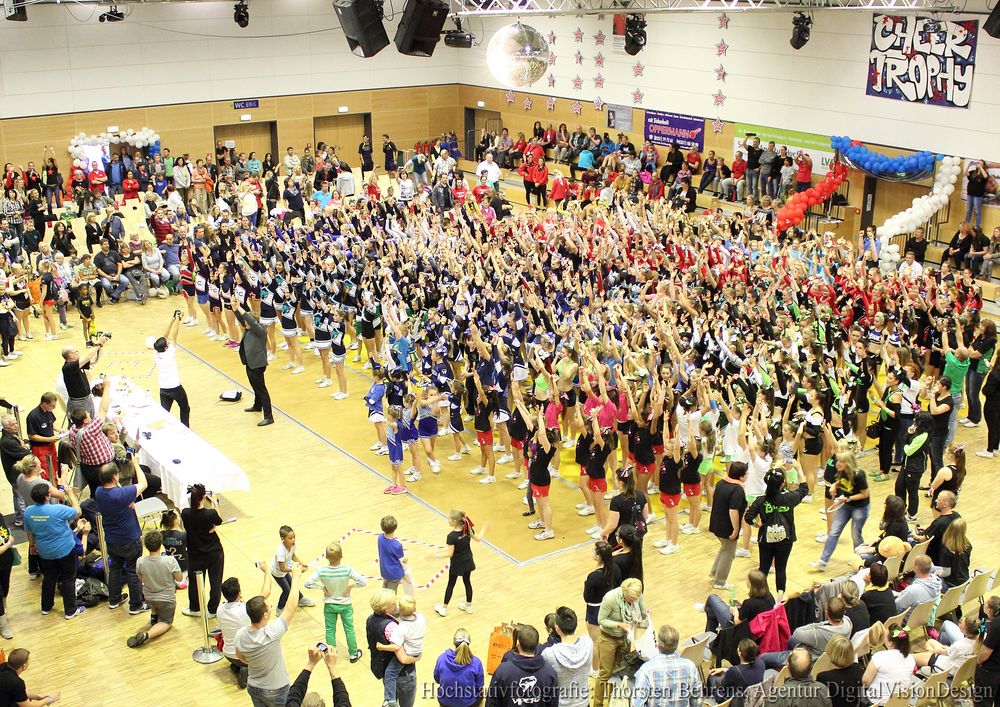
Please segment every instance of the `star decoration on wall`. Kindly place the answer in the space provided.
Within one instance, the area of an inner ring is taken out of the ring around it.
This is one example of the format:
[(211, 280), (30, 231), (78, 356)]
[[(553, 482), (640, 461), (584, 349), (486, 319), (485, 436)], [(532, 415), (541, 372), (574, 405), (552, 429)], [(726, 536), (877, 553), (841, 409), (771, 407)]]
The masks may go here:
[(582, 111), (582, 104), (577, 101), (573, 101), (575, 102), (571, 104), (571, 110), (574, 115), (580, 115)]
[(724, 129), (724, 123), (721, 119), (717, 118), (712, 122), (712, 128), (714, 133), (722, 133)]
[(596, 88), (603, 88), (605, 80), (601, 74), (599, 74), (593, 78), (594, 83)]
[(717, 106), (723, 106), (726, 99), (726, 96), (720, 91), (713, 95), (714, 105)]
[(715, 70), (716, 80), (720, 81), (724, 81), (727, 75), (727, 73), (723, 65), (720, 64)]
[(530, 97), (526, 97), (523, 102), (524, 110), (528, 111), (532, 110), (533, 102)]
[(554, 111), (556, 106), (556, 97), (549, 97), (546, 102), (546, 106), (548, 111)]
[(555, 64), (556, 60), (556, 56), (554, 53), (550, 52), (548, 59), (548, 64), (551, 66)]
[(595, 66), (603, 68), (605, 63), (605, 58), (602, 53), (599, 52), (594, 58)]
[(718, 16), (718, 29), (728, 29), (728, 26), (730, 19), (724, 12)]
[(599, 96), (594, 99), (593, 103), (595, 110), (599, 111), (603, 110), (603, 109), (606, 104)]
[(513, 104), (516, 99), (516, 94), (512, 91), (508, 90), (505, 94), (505, 100), (507, 104)]
[(720, 42), (715, 45), (716, 51), (717, 56), (725, 56), (729, 47), (724, 40), (720, 40)]
[(549, 45), (550, 44), (551, 45), (555, 43), (557, 38), (555, 33), (553, 32), (555, 31), (550, 31), (547, 37)]
[(548, 86), (550, 88), (555, 86), (556, 80), (556, 79), (553, 74), (550, 73), (547, 78)]
[(583, 59), (584, 58), (581, 52), (578, 50), (575, 54), (574, 59), (575, 57), (575, 63), (578, 65), (582, 65)]
[(573, 34), (574, 34), (574, 38), (576, 43), (582, 43), (584, 38), (584, 33), (581, 28), (577, 27)]
[(583, 79), (578, 75), (572, 80), (572, 86), (574, 90), (581, 90), (582, 88)]
[(636, 77), (643, 76), (644, 68), (645, 68), (643, 64), (637, 61), (637, 63), (632, 67), (633, 71), (633, 76)]
[(606, 35), (600, 29), (596, 35), (594, 35), (595, 43), (598, 45), (605, 45)]
[(632, 92), (632, 99), (634, 104), (641, 104), (644, 96), (644, 95), (638, 88)]

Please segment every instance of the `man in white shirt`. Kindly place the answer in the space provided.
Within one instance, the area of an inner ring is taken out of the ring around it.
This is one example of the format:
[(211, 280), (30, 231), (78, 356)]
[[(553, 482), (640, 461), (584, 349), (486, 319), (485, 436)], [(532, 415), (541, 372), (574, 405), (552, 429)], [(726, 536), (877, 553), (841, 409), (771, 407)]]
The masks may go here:
[[(281, 639), (287, 632), (291, 621), (298, 607), (298, 602), (292, 601), (287, 603), (283, 612), (275, 621), (268, 623), (272, 611), (263, 596), (255, 596), (245, 606), (251, 625), (238, 629), (235, 640), (236, 658), (248, 665), (247, 690), (255, 707), (283, 707), (286, 703), (290, 682), (281, 647)], [(296, 565), (292, 570), (290, 596), (298, 596), (300, 569)]]
[(295, 168), (301, 166), (301, 159), (296, 155), (293, 147), (288, 147), (283, 162), (287, 176), (293, 176)]
[(482, 175), (485, 171), (487, 178), (487, 182), (489, 186), (495, 190), (498, 190), (501, 173), (499, 164), (494, 161), (492, 152), (487, 152), (484, 156), (484, 160), (477, 165), (476, 172), (477, 175)]
[(442, 149), (438, 158), (434, 161), (433, 166), (434, 173), (432, 183), (436, 183), (442, 176), (448, 176), (455, 165), (457, 164), (455, 159), (451, 157), (446, 149)]
[[(222, 593), (226, 601), (217, 608), (217, 617), (223, 638), (223, 655), (229, 660), (231, 669), (236, 673), (240, 689), (245, 689), (247, 685), (248, 673), (248, 666), (237, 658), (235, 643), (236, 635), (240, 629), (251, 624), (241, 593), (241, 587), (239, 581), (235, 576), (225, 580), (222, 585)], [(264, 573), (264, 579), (260, 594), (264, 599), (269, 598), (271, 587), (271, 576), (267, 569), (267, 564), (258, 562), (257, 567)]]
[(905, 255), (905, 259), (899, 265), (898, 270), (901, 277), (916, 280), (921, 278), (923, 268), (922, 264), (916, 261), (916, 257), (914, 251), (908, 251)]
[(175, 355), (176, 350), (175, 346), (182, 316), (180, 310), (176, 310), (173, 314), (165, 336), (158, 338), (153, 344), (159, 380), (161, 406), (169, 412), (174, 402), (178, 403), (181, 423), (190, 428), (190, 407), (186, 392), (181, 383)]

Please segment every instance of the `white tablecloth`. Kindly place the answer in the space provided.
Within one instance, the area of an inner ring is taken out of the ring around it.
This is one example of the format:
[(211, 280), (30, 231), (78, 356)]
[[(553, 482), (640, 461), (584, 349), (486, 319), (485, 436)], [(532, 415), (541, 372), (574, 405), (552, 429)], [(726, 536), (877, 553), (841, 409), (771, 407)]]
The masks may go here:
[(244, 471), (231, 460), (184, 425), (160, 406), (158, 400), (154, 400), (147, 391), (125, 379), (115, 378), (112, 382), (116, 389), (109, 415), (121, 417), (127, 437), (132, 439), (138, 431), (140, 446), (139, 462), (147, 466), (162, 479), (162, 492), (178, 505), (184, 506), (189, 484), (202, 483), (212, 492), (249, 491), (250, 483)]

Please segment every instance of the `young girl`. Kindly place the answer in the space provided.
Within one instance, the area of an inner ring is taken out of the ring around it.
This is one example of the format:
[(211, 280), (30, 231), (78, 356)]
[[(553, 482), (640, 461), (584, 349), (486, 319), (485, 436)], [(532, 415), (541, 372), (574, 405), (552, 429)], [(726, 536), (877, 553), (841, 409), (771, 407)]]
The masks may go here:
[(462, 414), (462, 400), (465, 394), (465, 387), (461, 380), (454, 379), (449, 382), (450, 390), (448, 397), (449, 431), (452, 435), (455, 448), (455, 452), (447, 457), (449, 461), (460, 461), (463, 454), (470, 454), (471, 450), (463, 436), (465, 429)]
[[(275, 582), (282, 590), (276, 606), (276, 612), (281, 613), (288, 599), (291, 589), (291, 572), (293, 568), (293, 563), (297, 564), (304, 569), (304, 565), (296, 553), (296, 536), (294, 531), (290, 526), (284, 525), (279, 528), (280, 543), (271, 561), (270, 572)], [(297, 600), (300, 607), (315, 605), (314, 601), (300, 593)]]
[(470, 518), (462, 510), (451, 510), (449, 514), (450, 531), (446, 539), (447, 548), (445, 552), (435, 554), (434, 559), (450, 559), (448, 580), (443, 603), (435, 605), (434, 609), (442, 617), (446, 616), (457, 580), (461, 578), (465, 588), (465, 601), (459, 604), (460, 609), (470, 614), (473, 612), (473, 591), (471, 581), (471, 573), (476, 569), (471, 548), (471, 540), (481, 542), (485, 536), (486, 525), (478, 535)]
[(555, 538), (549, 494), (551, 482), (550, 466), (553, 458), (556, 454), (560, 435), (558, 424), (552, 428), (546, 428), (544, 412), (539, 406), (535, 438), (532, 444), (528, 472), (532, 499), (538, 503), (540, 517), (527, 527), (541, 531), (532, 536), (537, 540), (542, 541)]
[(682, 486), (680, 474), (682, 457), (679, 437), (675, 435), (670, 438), (666, 444), (667, 452), (664, 456), (660, 466), (658, 483), (660, 494), (660, 499), (665, 511), (665, 533), (664, 538), (653, 543), (654, 547), (659, 548), (661, 554), (666, 555), (674, 554), (679, 551), (679, 506), (682, 494)]
[[(379, 434), (386, 440), (384, 450), (389, 457), (392, 473), (391, 484), (383, 490), (385, 494), (399, 495), (407, 493), (406, 482), (402, 469), (403, 457), (403, 432), (401, 420), (404, 411), (398, 406), (390, 406), (386, 411), (389, 424), (381, 423), (383, 430)], [(382, 454), (381, 450), (377, 453)]]
[(333, 366), (337, 376), (338, 391), (330, 395), (336, 400), (342, 400), (348, 398), (347, 385), (344, 366), (346, 355), (345, 339), (347, 328), (345, 320), (345, 315), (342, 309), (334, 309), (332, 315), (332, 321), (330, 325), (331, 347), (330, 345), (329, 359)]
[[(401, 408), (401, 417), (398, 425), (402, 438), (402, 443), (409, 451), (412, 464), (404, 473), (408, 482), (414, 482), (422, 479), (422, 461), (419, 452), (419, 438), (414, 411), (416, 396), (412, 393), (406, 393), (403, 397)], [(386, 398), (390, 400), (390, 405), (394, 406), (391, 395)]]
[(289, 355), (289, 362), (282, 367), (285, 370), (291, 370), (292, 374), (299, 374), (305, 371), (298, 341), (298, 329), (295, 317), (295, 306), (293, 302), (287, 301), (282, 304), (280, 311), (280, 322), (281, 330)]
[(486, 393), (480, 380), (477, 369), (472, 368), (472, 376), (475, 386), (476, 397), (474, 403), (474, 424), (481, 457), (480, 464), (469, 472), (475, 475), (487, 474), (479, 483), (488, 484), (495, 483), (495, 453), (493, 447), (492, 413), (496, 410), (496, 402), (494, 397)]
[(332, 344), (333, 317), (330, 304), (323, 302), (318, 302), (314, 305), (316, 310), (313, 316), (313, 323), (314, 339), (312, 346), (319, 356), (321, 360), (323, 375), (315, 382), (320, 389), (332, 386), (332, 368), (329, 354)]
[(87, 283), (82, 283), (78, 289), (77, 298), (77, 306), (81, 321), (81, 326), (86, 346), (92, 346), (92, 337), (95, 332), (94, 301), (90, 291), (90, 285)]
[(197, 326), (198, 323), (197, 312), (195, 305), (197, 293), (195, 287), (194, 275), (191, 269), (189, 251), (185, 249), (180, 251), (179, 256), (180, 268), (179, 272), (181, 289), (185, 301), (188, 316), (184, 319), (182, 323), (188, 326)]
[(373, 382), (365, 398), (369, 421), (373, 423), (377, 436), (377, 441), (369, 448), (379, 455), (384, 456), (388, 454), (388, 449), (386, 445), (386, 433), (385, 426), (386, 418), (383, 412), (383, 402), (386, 392), (386, 387), (384, 383), (384, 369), (378, 368), (372, 371)]
[(958, 497), (961, 488), (966, 476), (966, 458), (964, 446), (954, 445), (948, 448), (945, 458), (946, 463), (934, 476), (927, 493), (931, 498), (931, 504), (932, 518), (937, 518), (940, 514), (936, 506), (937, 499), (942, 491), (951, 491)]
[[(163, 512), (160, 523), (163, 547), (165, 554), (172, 556), (177, 560), (183, 574), (187, 577), (188, 565), (186, 548), (187, 542), (186, 532), (180, 529), (180, 517), (175, 510), (171, 509)], [(184, 580), (184, 587), (178, 585), (178, 589), (186, 587), (187, 579)]]
[(436, 474), (440, 473), (441, 469), (440, 462), (435, 458), (434, 447), (438, 431), (438, 423), (436, 412), (439, 403), (443, 397), (434, 386), (420, 388), (411, 408), (411, 414), (415, 414), (419, 441), (428, 459), (428, 463), (432, 472)]

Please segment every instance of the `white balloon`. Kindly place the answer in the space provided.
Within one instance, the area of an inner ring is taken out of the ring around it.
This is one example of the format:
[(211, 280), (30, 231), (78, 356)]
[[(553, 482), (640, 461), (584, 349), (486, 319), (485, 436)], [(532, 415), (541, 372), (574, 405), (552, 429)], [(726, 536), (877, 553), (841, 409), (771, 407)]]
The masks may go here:
[(955, 186), (952, 184), (950, 184), (945, 186), (944, 191), (945, 194), (950, 196), (955, 190)]
[(156, 142), (160, 142), (160, 136), (158, 133), (154, 133), (153, 137), (153, 141)]

